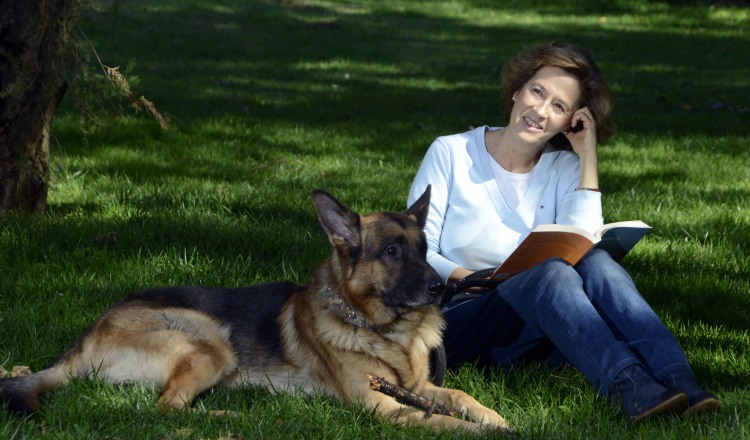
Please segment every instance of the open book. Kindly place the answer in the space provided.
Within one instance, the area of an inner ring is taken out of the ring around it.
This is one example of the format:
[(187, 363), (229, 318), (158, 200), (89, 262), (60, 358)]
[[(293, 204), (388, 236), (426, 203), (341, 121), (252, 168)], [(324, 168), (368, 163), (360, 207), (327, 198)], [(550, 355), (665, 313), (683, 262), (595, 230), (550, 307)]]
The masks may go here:
[(651, 227), (639, 220), (608, 223), (593, 234), (575, 226), (554, 224), (545, 224), (537, 226), (521, 243), (511, 255), (495, 270), (489, 279), (501, 279), (508, 278), (533, 266), (549, 258), (557, 257), (565, 260), (572, 265), (577, 264), (583, 256), (595, 247), (605, 249), (616, 259), (620, 259), (628, 252), (647, 234)]

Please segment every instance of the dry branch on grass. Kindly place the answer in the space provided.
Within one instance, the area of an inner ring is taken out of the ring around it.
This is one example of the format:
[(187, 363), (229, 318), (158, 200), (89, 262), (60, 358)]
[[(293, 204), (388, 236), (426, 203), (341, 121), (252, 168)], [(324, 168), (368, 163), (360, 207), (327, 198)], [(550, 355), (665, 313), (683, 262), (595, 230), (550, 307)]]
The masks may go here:
[(119, 67), (113, 67), (103, 64), (96, 50), (91, 42), (85, 34), (81, 30), (81, 35), (89, 44), (104, 74), (110, 82), (113, 88), (120, 97), (128, 100), (131, 106), (136, 112), (144, 110), (152, 116), (159, 124), (162, 130), (166, 132), (170, 127), (168, 119), (160, 113), (152, 102), (143, 96), (138, 97), (132, 90), (129, 82), (125, 76), (120, 72)]
[(421, 409), (425, 411), (425, 417), (429, 417), (433, 414), (452, 416), (456, 415), (445, 406), (437, 402), (432, 401), (424, 397), (389, 382), (382, 377), (368, 375), (370, 382), (370, 388), (374, 390), (395, 398), (400, 403)]

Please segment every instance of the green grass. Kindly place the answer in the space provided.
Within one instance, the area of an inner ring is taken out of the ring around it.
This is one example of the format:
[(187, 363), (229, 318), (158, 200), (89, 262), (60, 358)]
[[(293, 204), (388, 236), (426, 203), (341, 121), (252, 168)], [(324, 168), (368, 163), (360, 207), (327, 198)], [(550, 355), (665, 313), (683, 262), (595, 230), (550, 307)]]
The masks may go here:
[[(502, 125), (498, 84), (499, 67), (522, 47), (557, 39), (579, 43), (593, 50), (615, 91), (617, 136), (601, 150), (601, 181), (606, 221), (640, 218), (655, 228), (624, 262), (641, 290), (684, 347), (700, 381), (720, 397), (724, 410), (704, 420), (667, 419), (633, 425), (602, 399), (574, 368), (553, 373), (536, 367), (482, 374), (469, 367), (450, 372), (447, 385), (464, 389), (507, 417), (521, 438), (750, 438), (750, 152), (750, 11), (687, 1), (574, 1), (570, 2), (463, 0), (268, 1), (134, 0), (120, 3), (116, 12), (87, 13), (81, 24), (106, 64), (123, 66), (136, 59), (137, 89), (171, 117), (172, 129), (166, 133), (144, 115), (104, 118), (104, 124), (81, 129), (69, 100), (57, 113), (52, 149), (53, 173), (47, 213), (40, 217), (10, 215), (0, 219), (0, 366), (28, 365), (37, 371), (55, 358), (107, 307), (132, 290), (173, 284), (242, 285), (284, 279), (303, 282), (315, 263), (329, 253), (310, 204), (310, 190), (323, 186), (357, 211), (403, 210), (409, 185), (427, 146), (435, 137), (482, 124)], [(149, 438), (153, 439), (336, 438), (434, 438), (428, 430), (395, 428), (360, 408), (349, 409), (330, 399), (271, 395), (260, 389), (211, 391), (196, 401), (197, 408), (239, 410), (241, 418), (218, 419), (200, 414), (163, 416), (155, 410), (156, 391), (140, 387), (118, 388), (99, 382), (78, 381), (45, 397), (43, 412), (28, 422), (0, 412), (0, 438)], [(116, 243), (93, 239), (115, 231)]]

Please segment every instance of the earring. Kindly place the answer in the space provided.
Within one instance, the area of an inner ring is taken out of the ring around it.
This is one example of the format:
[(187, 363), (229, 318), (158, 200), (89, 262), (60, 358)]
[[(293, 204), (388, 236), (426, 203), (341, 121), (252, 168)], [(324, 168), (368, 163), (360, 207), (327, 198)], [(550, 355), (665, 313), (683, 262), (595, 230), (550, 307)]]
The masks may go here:
[(512, 97), (512, 101), (515, 102), (516, 101), (516, 97), (514, 94)]

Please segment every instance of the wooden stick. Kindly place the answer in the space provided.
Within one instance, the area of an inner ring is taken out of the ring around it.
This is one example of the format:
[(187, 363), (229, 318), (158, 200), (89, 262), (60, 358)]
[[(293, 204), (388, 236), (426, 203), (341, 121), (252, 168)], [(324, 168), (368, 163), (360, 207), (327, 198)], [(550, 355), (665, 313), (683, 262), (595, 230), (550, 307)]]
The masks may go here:
[(428, 399), (389, 382), (382, 377), (374, 376), (368, 374), (371, 389), (392, 397), (398, 402), (403, 404), (421, 409), (425, 411), (425, 417), (429, 418), (433, 414), (452, 416), (456, 415), (444, 405), (440, 403), (432, 401)]

